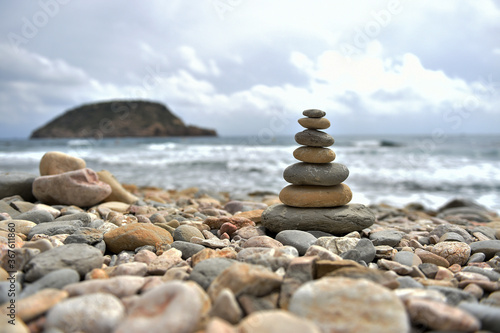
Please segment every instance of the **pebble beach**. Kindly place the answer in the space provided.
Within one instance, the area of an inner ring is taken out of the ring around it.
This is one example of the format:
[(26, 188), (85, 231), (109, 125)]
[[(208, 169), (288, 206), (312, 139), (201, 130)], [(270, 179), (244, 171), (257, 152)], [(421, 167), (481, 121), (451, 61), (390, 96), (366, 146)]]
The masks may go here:
[[(326, 229), (320, 217), (307, 220), (307, 227), (274, 229), (266, 220), (276, 209), (288, 209), (277, 193), (253, 192), (245, 197), (193, 187), (177, 190), (121, 184), (109, 170), (95, 171), (86, 167), (86, 160), (58, 152), (49, 152), (39, 161), (40, 177), (14, 172), (0, 173), (0, 233), (1, 263), (0, 274), (1, 332), (8, 332), (260, 332), (435, 332), (500, 332), (500, 219), (495, 211), (467, 198), (456, 198), (433, 210), (420, 203), (409, 203), (405, 206), (338, 204), (340, 208), (353, 207), (353, 212), (336, 213), (338, 227)], [(301, 217), (323, 208), (291, 208), (300, 210)], [(291, 195), (286, 205), (297, 204)]]

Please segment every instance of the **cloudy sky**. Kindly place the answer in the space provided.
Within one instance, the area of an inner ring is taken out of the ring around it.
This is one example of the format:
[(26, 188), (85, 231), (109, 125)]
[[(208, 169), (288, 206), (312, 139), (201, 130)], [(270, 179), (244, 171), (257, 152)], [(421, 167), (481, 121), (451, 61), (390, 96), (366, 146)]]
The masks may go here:
[(451, 0), (429, 1), (391, 0), (387, 1), (253, 0), (215, 0), (126, 2), (115, 0), (41, 0), (37, 1), (0, 1), (0, 138), (27, 137), (32, 131), (66, 110), (84, 103), (124, 98), (153, 100), (164, 103), (187, 123), (218, 129), (221, 135), (254, 134), (265, 131), (280, 135), (298, 131), (296, 120), (306, 108), (323, 108), (332, 122), (331, 132), (339, 134), (468, 133), (500, 133), (500, 3), (487, 0), (455, 1)]

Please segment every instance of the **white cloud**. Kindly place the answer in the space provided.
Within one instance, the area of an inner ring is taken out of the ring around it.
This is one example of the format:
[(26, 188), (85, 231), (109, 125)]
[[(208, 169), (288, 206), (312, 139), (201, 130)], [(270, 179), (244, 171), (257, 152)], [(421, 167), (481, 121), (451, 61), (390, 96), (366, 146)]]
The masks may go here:
[[(234, 6), (221, 20), (211, 3), (201, 2), (199, 6), (186, 5), (181, 1), (145, 4), (139, 8), (125, 7), (115, 0), (103, 4), (96, 2), (68, 4), (16, 54), (5, 44), (0, 46), (0, 116), (27, 132), (26, 122), (35, 126), (80, 103), (117, 98), (146, 98), (166, 103), (188, 123), (208, 124), (224, 134), (252, 134), (279, 109), (283, 117), (296, 118), (304, 108), (317, 107), (332, 112), (346, 122), (360, 114), (366, 119), (389, 119), (379, 124), (382, 128), (406, 117), (426, 116), (431, 121), (440, 121), (442, 110), (467, 105), (475, 111), (494, 115), (499, 111), (499, 88), (498, 41), (500, 11), (492, 1), (476, 1), (457, 6), (451, 1), (400, 2), (402, 10), (393, 16), (349, 58), (342, 50), (342, 43), (352, 43), (358, 30), (376, 22), (374, 14), (388, 9), (388, 1), (363, 1), (335, 2), (313, 1), (231, 2)], [(23, 17), (40, 10), (36, 3), (9, 7), (9, 15), (0, 28), (2, 32), (20, 31)], [(92, 23), (83, 30), (75, 18), (89, 16)], [(119, 7), (121, 15), (113, 15)], [(15, 109), (15, 116), (6, 116)], [(481, 126), (470, 129), (481, 131)]]
[[(291, 62), (310, 77), (313, 96), (321, 96), (335, 100), (350, 92), (357, 94), (371, 113), (392, 114), (401, 113), (403, 104), (409, 104), (404, 108), (406, 112), (422, 112), (437, 111), (443, 104), (447, 104), (460, 99), (467, 94), (471, 94), (472, 88), (462, 79), (448, 77), (443, 71), (426, 69), (416, 55), (409, 53), (394, 57), (383, 57), (366, 54), (362, 56), (348, 57), (335, 50), (328, 50), (319, 55), (314, 61), (301, 54), (293, 53)], [(371, 44), (378, 44), (375, 48), (379, 49), (378, 54), (382, 53), (381, 46), (377, 41)], [(372, 46), (367, 46), (368, 53)]]

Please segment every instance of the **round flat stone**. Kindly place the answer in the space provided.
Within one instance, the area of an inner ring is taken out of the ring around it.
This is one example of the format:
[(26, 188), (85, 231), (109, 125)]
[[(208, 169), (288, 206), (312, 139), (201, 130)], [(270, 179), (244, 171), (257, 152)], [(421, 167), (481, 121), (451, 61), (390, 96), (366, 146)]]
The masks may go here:
[(289, 166), (284, 170), (283, 176), (286, 181), (295, 185), (308, 185), (331, 186), (338, 185), (347, 179), (349, 175), (349, 171), (347, 167), (339, 163), (333, 163), (315, 164), (302, 162), (300, 163), (296, 163)]
[(309, 110), (304, 110), (303, 113), (304, 116), (312, 118), (320, 118), (325, 116), (326, 114), (327, 113), (323, 111), (318, 109), (307, 109)]
[(332, 186), (314, 186), (308, 185), (304, 186), (296, 185), (290, 185), (281, 190), (279, 198), (285, 205), (296, 207), (335, 207), (344, 205), (350, 202), (352, 198), (352, 193), (349, 187), (343, 183)]
[(326, 118), (301, 118), (297, 121), (301, 126), (310, 129), (326, 129), (330, 127), (330, 121)]
[(369, 227), (375, 222), (375, 215), (370, 209), (363, 205), (359, 204), (351, 204), (333, 208), (300, 208), (292, 207), (282, 204), (278, 204), (269, 207), (263, 213), (261, 222), (264, 227), (269, 230), (277, 233), (286, 230), (320, 231), (335, 235), (346, 234), (353, 231), (359, 231)]
[(486, 261), (492, 258), (496, 253), (500, 252), (500, 240), (486, 240), (484, 241), (480, 241), (470, 244), (471, 252), (472, 254), (479, 253), (484, 253), (486, 257)]
[(376, 283), (363, 279), (353, 279), (341, 277), (326, 277), (303, 284), (293, 295), (289, 304), (289, 311), (297, 315), (311, 320), (319, 326), (322, 332), (377, 332), (398, 333), (410, 331), (408, 316), (405, 307), (400, 299), (390, 290)]
[(328, 163), (333, 161), (336, 156), (335, 152), (328, 148), (316, 147), (303, 146), (298, 148), (293, 152), (293, 156), (297, 159), (303, 162), (310, 163)]
[(295, 141), (299, 144), (307, 146), (316, 147), (326, 147), (331, 146), (334, 142), (334, 138), (330, 135), (324, 132), (312, 129), (306, 129), (305, 131), (299, 132), (295, 135)]

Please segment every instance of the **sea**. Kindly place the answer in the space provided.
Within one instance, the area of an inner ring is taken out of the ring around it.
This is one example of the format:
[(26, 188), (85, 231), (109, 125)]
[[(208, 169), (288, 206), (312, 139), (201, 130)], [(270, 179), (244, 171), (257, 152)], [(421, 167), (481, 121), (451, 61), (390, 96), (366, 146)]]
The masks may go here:
[[(26, 139), (0, 140), (0, 172), (20, 171), (38, 174), (38, 163), (46, 151), (59, 151), (83, 158), (89, 167), (97, 171), (104, 169), (109, 170), (120, 182), (142, 186), (152, 186), (168, 189), (182, 189), (194, 187), (209, 191), (229, 192), (232, 198), (243, 198), (250, 193), (261, 192), (278, 193), (287, 183), (282, 177), (283, 170), (290, 164), (297, 163), (292, 154), (298, 146), (293, 136), (279, 137), (250, 136), (244, 137), (225, 137), (221, 137), (84, 139)], [(500, 135), (479, 136), (463, 135), (442, 137), (420, 136), (344, 136), (335, 136), (335, 144), (331, 147), (337, 155), (335, 161), (348, 167), (351, 173), (345, 182), (353, 191), (353, 202), (368, 204), (387, 204), (401, 207), (409, 203), (420, 203), (429, 209), (437, 209), (448, 201), (458, 197), (472, 199), (494, 211), (500, 212)]]

